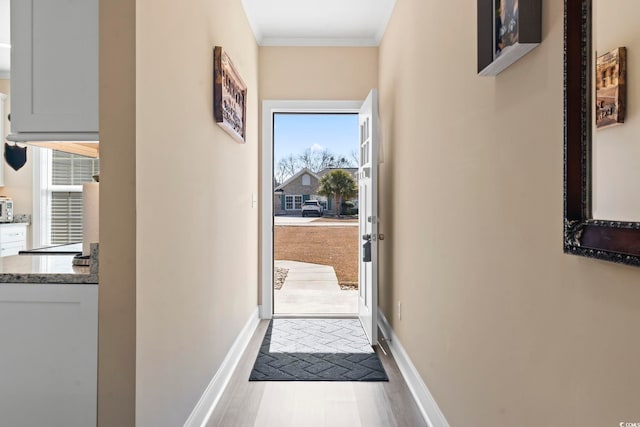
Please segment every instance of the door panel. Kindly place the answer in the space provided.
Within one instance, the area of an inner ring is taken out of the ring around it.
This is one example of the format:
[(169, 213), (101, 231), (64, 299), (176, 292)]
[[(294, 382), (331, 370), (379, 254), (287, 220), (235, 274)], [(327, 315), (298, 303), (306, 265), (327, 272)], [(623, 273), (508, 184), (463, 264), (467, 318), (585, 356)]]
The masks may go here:
[(378, 142), (378, 112), (377, 93), (376, 89), (372, 89), (367, 98), (363, 103), (359, 113), (360, 135), (360, 158), (358, 183), (359, 187), (359, 230), (361, 239), (360, 243), (359, 276), (359, 318), (371, 344), (377, 344), (377, 310), (378, 306), (377, 275), (377, 268), (378, 220), (377, 216)]

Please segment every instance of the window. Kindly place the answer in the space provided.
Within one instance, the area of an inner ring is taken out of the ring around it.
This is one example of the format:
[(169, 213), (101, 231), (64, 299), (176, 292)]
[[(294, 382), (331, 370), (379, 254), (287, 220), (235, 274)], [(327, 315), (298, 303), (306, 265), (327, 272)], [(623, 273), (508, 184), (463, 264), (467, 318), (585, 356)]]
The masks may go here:
[(37, 160), (39, 157), (39, 179), (35, 179), (34, 205), (39, 207), (33, 210), (39, 214), (39, 218), (34, 218), (34, 232), (34, 247), (71, 243), (82, 241), (83, 211), (82, 184), (93, 181), (93, 175), (99, 174), (99, 160), (91, 158), (63, 152), (38, 148), (34, 148)]
[(302, 206), (302, 196), (300, 195), (286, 195), (285, 198), (285, 210), (300, 210)]
[(305, 186), (310, 186), (311, 184), (311, 180), (309, 175), (306, 174), (302, 176), (302, 185)]

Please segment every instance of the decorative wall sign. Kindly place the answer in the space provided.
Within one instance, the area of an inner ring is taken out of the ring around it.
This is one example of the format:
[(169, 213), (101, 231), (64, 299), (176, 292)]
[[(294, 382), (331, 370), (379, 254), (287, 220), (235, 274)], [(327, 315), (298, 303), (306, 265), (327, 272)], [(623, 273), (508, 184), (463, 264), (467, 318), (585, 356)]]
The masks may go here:
[(541, 43), (541, 0), (477, 0), (478, 38), (478, 74), (482, 76), (493, 76), (498, 74), (510, 65), (518, 60)]
[(619, 47), (608, 52), (598, 57), (596, 64), (596, 127), (600, 129), (624, 123), (626, 102), (626, 47)]
[(220, 46), (214, 47), (214, 68), (213, 101), (214, 115), (215, 121), (232, 136), (240, 142), (245, 142), (246, 134), (246, 102), (247, 88), (245, 84), (228, 56)]
[(5, 147), (4, 156), (7, 163), (16, 171), (23, 167), (27, 161), (27, 147), (21, 147), (16, 144), (12, 145), (5, 143)]

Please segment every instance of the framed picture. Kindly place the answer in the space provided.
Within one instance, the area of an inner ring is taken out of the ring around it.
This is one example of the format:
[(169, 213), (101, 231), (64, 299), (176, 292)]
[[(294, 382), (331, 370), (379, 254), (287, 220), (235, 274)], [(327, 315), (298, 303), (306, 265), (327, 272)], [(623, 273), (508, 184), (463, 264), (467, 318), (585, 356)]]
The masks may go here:
[(626, 47), (619, 47), (597, 57), (596, 64), (596, 104), (595, 109), (596, 115), (595, 120), (597, 129), (601, 129), (623, 123), (625, 118), (626, 96)]
[(220, 46), (214, 47), (214, 59), (213, 67), (214, 73), (213, 96), (213, 104), (214, 118), (217, 124), (221, 126), (224, 130), (237, 140), (244, 143), (246, 140), (246, 103), (247, 87), (228, 56)]
[(503, 52), (507, 52), (518, 43), (519, 34), (518, 33), (519, 10), (518, 5), (518, 0), (494, 0), (494, 4), (493, 8), (494, 12), (494, 60), (500, 56)]
[(495, 76), (539, 45), (541, 41), (541, 0), (477, 0), (478, 36), (478, 74), (482, 76)]

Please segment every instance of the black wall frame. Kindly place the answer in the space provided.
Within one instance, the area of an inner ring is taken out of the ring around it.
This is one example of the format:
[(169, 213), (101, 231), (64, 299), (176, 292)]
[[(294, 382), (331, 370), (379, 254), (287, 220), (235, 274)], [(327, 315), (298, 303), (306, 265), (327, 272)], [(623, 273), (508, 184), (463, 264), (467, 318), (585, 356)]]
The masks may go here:
[(518, 0), (518, 43), (509, 51), (495, 58), (495, 42), (494, 37), (496, 29), (495, 24), (496, 8), (495, 4), (496, 0), (477, 0), (477, 71), (480, 76), (493, 76), (498, 74), (525, 55), (542, 42), (541, 20), (542, 12), (541, 0)]

